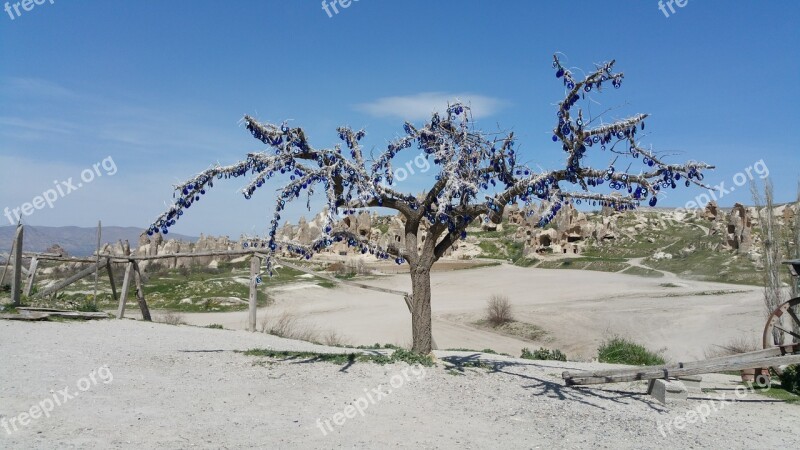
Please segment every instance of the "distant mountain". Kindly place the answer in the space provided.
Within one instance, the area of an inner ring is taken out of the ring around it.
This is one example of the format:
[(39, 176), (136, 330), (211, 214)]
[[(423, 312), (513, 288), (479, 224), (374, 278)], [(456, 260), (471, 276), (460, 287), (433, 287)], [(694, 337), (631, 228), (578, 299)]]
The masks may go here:
[[(23, 247), (24, 251), (43, 252), (54, 244), (58, 244), (72, 256), (85, 256), (90, 255), (95, 251), (97, 239), (96, 234), (96, 228), (89, 228), (70, 226), (59, 227), (25, 226)], [(101, 239), (103, 243), (115, 243), (119, 240), (128, 240), (134, 249), (138, 244), (139, 238), (144, 229), (133, 227), (103, 226)], [(0, 253), (9, 253), (16, 228), (16, 226), (0, 226)], [(194, 242), (199, 238), (171, 233), (166, 238)]]

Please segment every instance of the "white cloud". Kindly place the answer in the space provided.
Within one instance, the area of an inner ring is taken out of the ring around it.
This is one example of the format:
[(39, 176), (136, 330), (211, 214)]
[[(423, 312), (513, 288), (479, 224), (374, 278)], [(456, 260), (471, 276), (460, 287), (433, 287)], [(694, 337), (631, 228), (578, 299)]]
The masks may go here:
[(51, 98), (76, 98), (77, 96), (74, 92), (56, 83), (47, 80), (34, 78), (10, 77), (4, 81), (2, 91), (6, 94), (33, 96)]
[(434, 111), (443, 114), (446, 110), (448, 103), (459, 101), (471, 107), (472, 115), (476, 119), (493, 115), (507, 104), (504, 100), (477, 94), (467, 93), (427, 92), (404, 96), (382, 97), (371, 102), (355, 105), (356, 109), (371, 115), (381, 117), (397, 117), (404, 120), (428, 120)]

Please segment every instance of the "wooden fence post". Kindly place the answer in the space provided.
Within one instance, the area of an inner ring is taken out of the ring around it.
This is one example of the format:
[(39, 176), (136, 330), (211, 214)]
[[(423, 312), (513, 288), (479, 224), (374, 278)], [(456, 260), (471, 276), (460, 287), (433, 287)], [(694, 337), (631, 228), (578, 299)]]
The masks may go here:
[(121, 294), (119, 300), (119, 304), (117, 314), (117, 319), (121, 319), (124, 318), (126, 303), (129, 289), (130, 285), (130, 279), (132, 274), (133, 266), (134, 262), (129, 262), (126, 266), (125, 273), (123, 281)]
[(97, 235), (96, 258), (96, 264), (98, 267), (97, 271), (94, 274), (94, 278), (93, 297), (92, 302), (95, 306), (99, 304), (97, 297), (97, 289), (98, 281), (100, 270), (99, 268), (100, 264), (100, 250), (101, 240), (102, 226), (100, 221), (98, 221)]
[(148, 305), (147, 305), (144, 294), (143, 287), (142, 275), (137, 263), (133, 262), (133, 265), (135, 273), (135, 279), (137, 300), (144, 320), (149, 322), (152, 321)]
[(31, 295), (32, 289), (35, 282), (35, 277), (38, 266), (38, 258), (34, 256), (31, 260), (30, 266), (25, 289), (24, 294), (27, 298)]
[(111, 259), (107, 257), (106, 262), (106, 267), (107, 271), (112, 292), (112, 300), (115, 301), (117, 300), (117, 293), (115, 281), (112, 270)]
[(54, 299), (57, 292), (63, 289), (73, 283), (92, 274), (101, 269), (101, 265), (92, 264), (69, 278), (44, 289), (36, 294), (36, 297), (43, 298), (53, 293)]
[(249, 301), (248, 331), (256, 332), (257, 310), (257, 289), (258, 285), (257, 280), (259, 270), (261, 263), (260, 257), (253, 253), (250, 263), (250, 278)]
[(14, 259), (14, 270), (11, 287), (12, 293), (12, 302), (14, 306), (21, 306), (21, 292), (22, 288), (21, 284), (23, 239), (23, 226), (19, 224), (16, 231), (14, 248), (15, 246)]
[(12, 243), (10, 251), (6, 260), (2, 275), (0, 275), (0, 287), (4, 283), (10, 263), (15, 251), (15, 245), (16, 241), (12, 239)]

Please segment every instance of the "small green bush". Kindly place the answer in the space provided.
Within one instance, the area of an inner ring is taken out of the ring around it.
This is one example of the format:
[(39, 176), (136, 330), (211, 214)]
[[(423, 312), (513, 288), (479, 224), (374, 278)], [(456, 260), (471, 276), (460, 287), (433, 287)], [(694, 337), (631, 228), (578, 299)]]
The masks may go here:
[(800, 395), (800, 365), (793, 365), (787, 367), (780, 376), (781, 386), (785, 390), (797, 395)]
[(92, 300), (86, 298), (82, 303), (78, 305), (76, 309), (81, 312), (98, 312), (100, 311), (97, 304)]
[(656, 365), (662, 365), (666, 363), (665, 359), (659, 354), (651, 351), (641, 345), (618, 336), (616, 336), (603, 342), (598, 350), (600, 362), (607, 363), (645, 366)]
[(567, 361), (567, 356), (558, 349), (550, 350), (545, 348), (541, 348), (532, 352), (527, 348), (522, 348), (521, 359), (540, 360), (544, 360)]
[(211, 324), (206, 326), (205, 327), (205, 328), (214, 329), (224, 329), (224, 327), (220, 324)]
[(402, 348), (395, 349), (390, 358), (392, 362), (403, 361), (410, 365), (418, 364), (429, 367), (433, 365), (434, 363), (433, 359), (428, 355), (419, 354)]

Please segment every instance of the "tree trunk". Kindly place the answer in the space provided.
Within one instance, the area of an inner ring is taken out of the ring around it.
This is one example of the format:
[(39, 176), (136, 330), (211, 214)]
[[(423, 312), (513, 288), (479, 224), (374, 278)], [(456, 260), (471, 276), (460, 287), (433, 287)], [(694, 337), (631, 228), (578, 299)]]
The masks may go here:
[(431, 305), (430, 274), (430, 267), (419, 265), (411, 268), (412, 288), (412, 322), (413, 342), (412, 351), (426, 355), (432, 352)]

